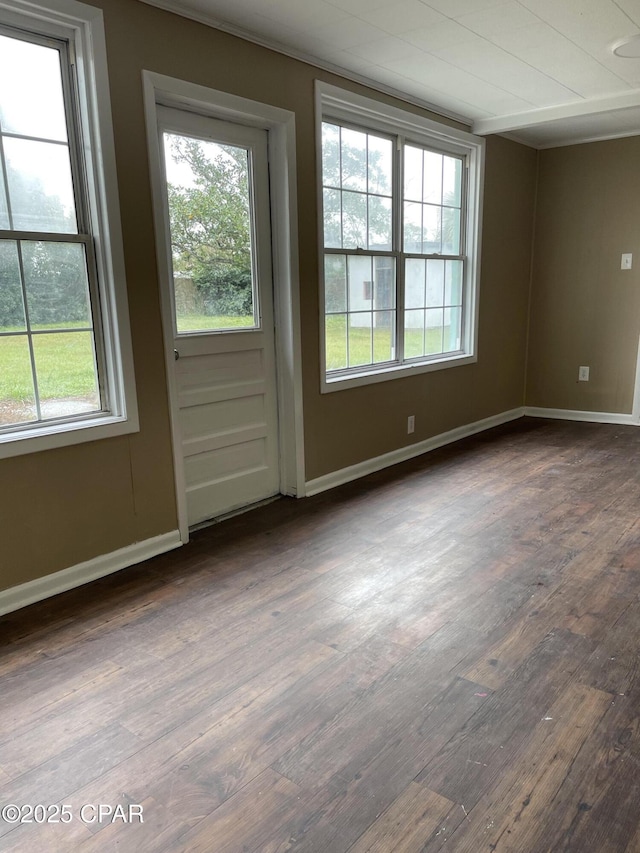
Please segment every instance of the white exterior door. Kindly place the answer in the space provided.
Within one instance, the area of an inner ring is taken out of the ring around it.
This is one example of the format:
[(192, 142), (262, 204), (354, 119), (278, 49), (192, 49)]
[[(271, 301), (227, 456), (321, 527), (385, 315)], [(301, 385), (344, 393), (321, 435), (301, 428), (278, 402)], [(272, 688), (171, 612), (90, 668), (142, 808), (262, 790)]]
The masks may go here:
[(182, 110), (158, 108), (160, 148), (164, 156), (164, 194), (167, 241), (171, 254), (171, 297), (175, 362), (175, 410), (173, 414), (181, 447), (189, 527), (280, 492), (268, 162), (266, 131), (212, 119)]

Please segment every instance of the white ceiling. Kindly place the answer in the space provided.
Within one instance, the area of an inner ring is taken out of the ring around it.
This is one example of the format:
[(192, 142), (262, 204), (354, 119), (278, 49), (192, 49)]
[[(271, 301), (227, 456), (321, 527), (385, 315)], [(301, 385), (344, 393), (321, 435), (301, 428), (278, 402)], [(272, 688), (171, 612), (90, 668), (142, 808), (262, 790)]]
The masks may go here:
[(366, 82), (465, 121), (479, 134), (502, 132), (538, 148), (640, 133), (640, 60), (614, 57), (609, 46), (619, 39), (640, 32), (640, 0), (146, 0), (157, 5), (235, 33)]

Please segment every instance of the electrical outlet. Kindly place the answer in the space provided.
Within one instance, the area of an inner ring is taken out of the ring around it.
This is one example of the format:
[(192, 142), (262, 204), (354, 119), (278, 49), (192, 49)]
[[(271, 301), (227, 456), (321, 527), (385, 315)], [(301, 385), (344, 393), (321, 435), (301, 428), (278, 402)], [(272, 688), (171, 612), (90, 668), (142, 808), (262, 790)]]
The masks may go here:
[(407, 423), (407, 434), (411, 434), (415, 432), (415, 415), (410, 415), (412, 416), (408, 416)]
[(590, 370), (589, 366), (580, 366), (579, 369), (578, 381), (589, 381), (589, 374)]

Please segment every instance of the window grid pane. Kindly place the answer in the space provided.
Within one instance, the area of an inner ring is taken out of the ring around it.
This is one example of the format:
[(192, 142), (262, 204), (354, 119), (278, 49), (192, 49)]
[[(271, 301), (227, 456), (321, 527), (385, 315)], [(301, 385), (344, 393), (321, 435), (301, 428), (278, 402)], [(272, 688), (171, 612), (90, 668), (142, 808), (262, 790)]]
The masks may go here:
[(372, 363), (372, 316), (371, 312), (353, 312), (348, 315), (348, 367), (358, 366), (367, 365)]
[(412, 258), (406, 260), (405, 267), (405, 309), (412, 309), (424, 307), (426, 303), (426, 297), (425, 293), (426, 283), (426, 260)]
[(341, 194), (342, 206), (342, 233), (341, 248), (363, 248), (367, 246), (368, 221), (367, 196), (363, 193), (344, 190)]
[(445, 261), (430, 259), (426, 261), (426, 293), (425, 308), (443, 307), (444, 303), (444, 273)]
[(86, 248), (82, 243), (2, 240), (0, 247), (0, 377), (0, 428), (30, 422), (64, 418), (82, 413), (98, 412), (102, 409), (92, 314), (90, 306)]
[(396, 352), (395, 260), (392, 256), (335, 254), (326, 254), (325, 259), (325, 345), (327, 370), (338, 370), (394, 360)]
[(341, 195), (339, 191), (328, 188), (323, 189), (324, 213), (324, 245), (328, 248), (342, 248), (342, 210)]
[[(9, 211), (5, 186), (4, 173), (2, 166), (2, 160), (0, 159), (0, 230), (7, 230), (10, 226)], [(1, 145), (0, 147), (0, 158), (2, 157)]]
[(459, 351), (462, 345), (461, 337), (464, 261), (446, 257), (461, 254), (462, 191), (462, 159), (412, 145), (404, 145), (403, 247), (405, 252), (428, 255), (444, 255), (443, 259), (429, 258), (405, 258), (405, 294), (404, 359), (428, 358)]
[(427, 309), (425, 313), (425, 355), (432, 355), (442, 353), (443, 349), (442, 336), (443, 338), (443, 309)]
[(444, 312), (443, 343), (443, 352), (455, 352), (460, 350), (462, 346), (462, 307), (445, 307)]
[(404, 324), (405, 358), (410, 359), (424, 356), (425, 350), (424, 346), (425, 324), (425, 313), (423, 309), (405, 311)]
[(93, 336), (91, 332), (80, 331), (48, 333), (33, 336), (32, 340), (41, 416), (43, 420), (66, 417), (82, 413), (95, 412), (100, 410), (100, 401), (95, 361)]
[(38, 421), (31, 356), (28, 336), (24, 334), (0, 337), (0, 427)]
[[(424, 259), (407, 258), (405, 262), (405, 358), (409, 359), (455, 352), (461, 350), (462, 290), (463, 261), (457, 260), (428, 258)], [(424, 318), (421, 311), (417, 309), (424, 309)]]
[(376, 311), (373, 315), (373, 363), (383, 363), (393, 360), (396, 347), (395, 312), (389, 311)]
[(380, 136), (323, 121), (322, 132), (322, 147), (325, 248), (363, 249), (389, 251), (392, 247), (392, 197), (393, 145), (391, 140)]
[(26, 321), (23, 291), (17, 242), (12, 240), (0, 240), (0, 332), (8, 332), (26, 330)]
[(22, 241), (21, 245), (26, 301), (29, 312), (29, 322), (31, 330), (42, 329), (68, 328), (75, 326), (92, 327), (85, 248), (82, 244), (59, 242), (55, 243)]
[(61, 44), (60, 48), (23, 38), (0, 34), (0, 161), (2, 165), (0, 199), (0, 229), (78, 234), (78, 219), (72, 174), (71, 151), (68, 140), (65, 100), (64, 64), (66, 60), (66, 48)]
[(347, 287), (346, 264), (346, 256), (342, 255), (325, 255), (325, 314), (346, 312), (347, 308)]
[(10, 205), (13, 228), (17, 230), (39, 232), (78, 233), (69, 149), (67, 145), (55, 142), (43, 142), (4, 136), (3, 144), (7, 175), (7, 194)]
[(328, 370), (339, 370), (348, 367), (347, 350), (347, 313), (339, 314), (328, 315), (325, 319), (325, 340), (326, 364)]
[(51, 47), (0, 34), (0, 89), (3, 93), (0, 108), (0, 124), (4, 132), (30, 137), (67, 142), (67, 132), (59, 52)]
[(404, 145), (403, 243), (404, 251), (419, 254), (459, 255), (461, 251), (462, 207), (462, 159), (410, 145)]
[[(462, 241), (463, 190), (463, 158), (416, 145), (389, 146), (389, 158), (398, 158), (399, 166), (381, 165), (387, 156), (386, 139), (363, 129), (355, 129), (324, 121), (322, 130), (323, 148), (323, 183), (326, 249), (343, 250), (325, 255), (326, 365), (328, 372), (396, 361), (428, 360), (461, 351), (465, 263)], [(376, 256), (364, 254), (363, 250), (393, 250), (394, 219), (398, 222), (402, 246), (398, 255), (403, 266), (403, 316), (397, 318), (395, 258), (391, 257), (391, 304), (382, 302)], [(391, 185), (394, 167), (403, 178), (397, 193)], [(396, 338), (396, 322), (404, 326), (400, 350)], [(375, 147), (374, 168), (370, 168), (371, 152)]]
[(445, 260), (445, 306), (462, 306), (463, 290), (463, 262), (455, 260)]

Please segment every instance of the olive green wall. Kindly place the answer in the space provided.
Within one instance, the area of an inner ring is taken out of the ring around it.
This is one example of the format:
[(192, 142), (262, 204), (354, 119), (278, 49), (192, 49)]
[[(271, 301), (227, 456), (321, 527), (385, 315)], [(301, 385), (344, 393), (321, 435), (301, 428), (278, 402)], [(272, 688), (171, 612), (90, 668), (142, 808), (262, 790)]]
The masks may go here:
[(177, 528), (154, 236), (142, 94), (143, 68), (291, 110), (296, 113), (303, 390), (304, 396), (306, 476), (308, 480), (409, 444), (406, 428), (407, 414), (416, 415), (415, 441), (523, 405), (531, 235), (535, 188), (536, 152), (498, 137), (487, 141), (478, 364), (320, 395), (316, 164), (314, 120), (314, 80), (318, 78), (394, 103), (389, 99), (308, 65), (133, 0), (103, 0), (105, 19), (118, 177), (141, 429), (136, 435), (73, 446), (0, 462), (2, 532), (0, 590), (33, 579)]
[[(529, 406), (613, 413), (632, 413), (640, 315), (640, 136), (540, 151), (526, 399)], [(633, 252), (634, 264), (632, 271), (621, 271), (621, 253)], [(578, 367), (590, 366), (590, 382), (578, 382)]]

